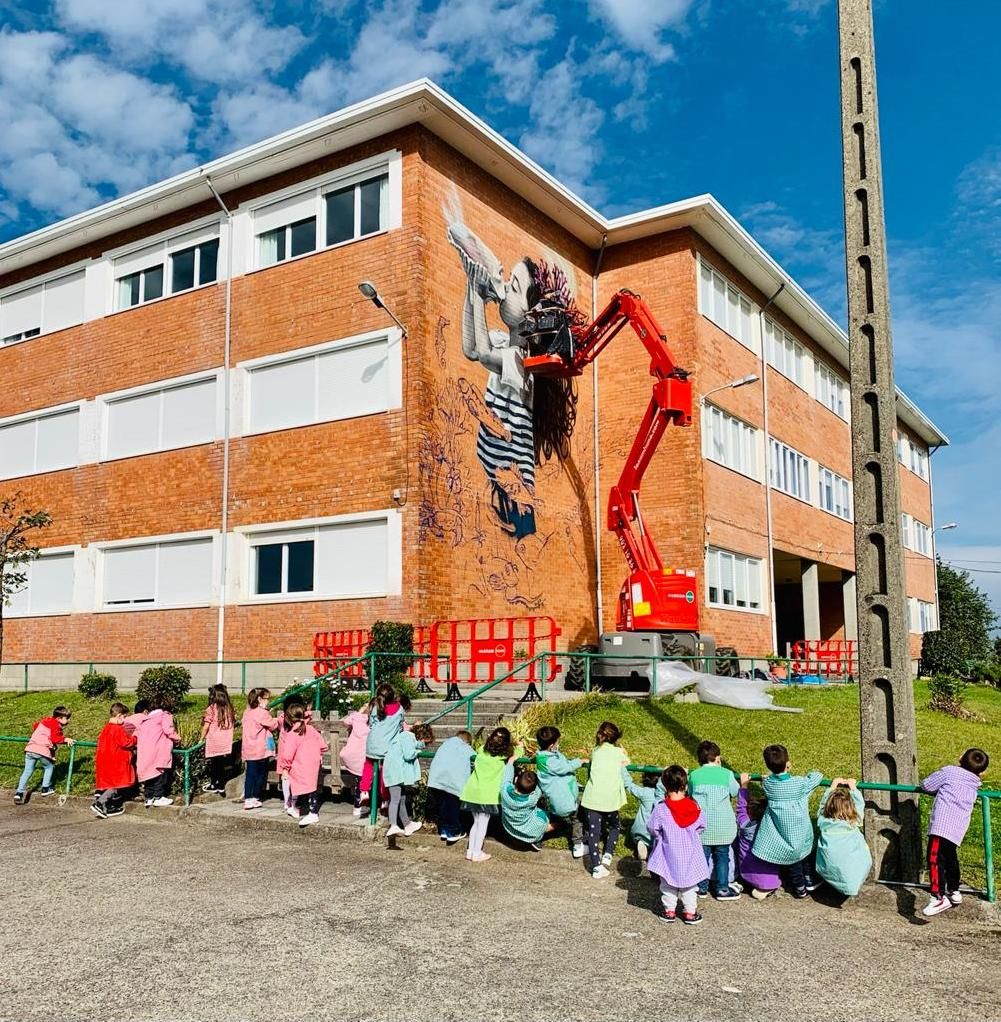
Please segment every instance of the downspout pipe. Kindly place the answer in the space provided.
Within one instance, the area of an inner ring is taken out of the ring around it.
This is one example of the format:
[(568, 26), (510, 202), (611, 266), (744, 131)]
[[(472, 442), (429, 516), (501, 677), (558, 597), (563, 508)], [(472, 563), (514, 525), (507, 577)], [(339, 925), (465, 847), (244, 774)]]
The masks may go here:
[(203, 173), (205, 181), (227, 221), (223, 377), (222, 381), (224, 406), (223, 425), (223, 460), (221, 498), (221, 538), (219, 600), (217, 630), (217, 684), (223, 683), (225, 639), (225, 612), (228, 584), (228, 551), (229, 543), (228, 526), (231, 420), (231, 392), (230, 381), (233, 255), (234, 247), (232, 213), (223, 200), (209, 177)]
[(941, 442), (929, 447), (928, 466), (928, 478), (930, 509), (930, 520), (935, 606), (935, 631), (939, 630), (940, 625), (939, 616), (939, 594), (937, 545), (935, 535), (935, 514), (932, 457), (942, 446)]
[(763, 403), (764, 457), (764, 475), (768, 561), (769, 599), (769, 609), (771, 632), (771, 652), (779, 654), (777, 647), (777, 627), (774, 568), (773, 519), (769, 463), (770, 465), (769, 428), (768, 368), (765, 334), (765, 312), (775, 301), (784, 290), (786, 285), (783, 281), (759, 311), (759, 334), (761, 346), (761, 371)]
[[(596, 605), (597, 631), (599, 639), (603, 629), (603, 580), (601, 542), (603, 534), (601, 524), (603, 517), (601, 511), (599, 431), (599, 384), (597, 359), (592, 364), (593, 426), (594, 490), (595, 556), (596, 576)], [(592, 302), (591, 317), (593, 321), (597, 315), (598, 281), (607, 243), (607, 233), (604, 233), (597, 253), (592, 280)]]

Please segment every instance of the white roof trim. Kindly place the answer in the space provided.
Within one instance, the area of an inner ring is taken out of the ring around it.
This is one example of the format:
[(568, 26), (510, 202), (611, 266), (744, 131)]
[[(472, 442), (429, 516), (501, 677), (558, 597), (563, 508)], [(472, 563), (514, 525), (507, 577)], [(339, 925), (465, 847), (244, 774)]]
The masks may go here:
[[(774, 304), (843, 366), (847, 365), (848, 337), (842, 329), (711, 195), (703, 195), (608, 220), (429, 79), (420, 79), (240, 150), (173, 177), (0, 245), (0, 276), (212, 197), (204, 178), (209, 177), (220, 194), (414, 123), (422, 124), (545, 213), (589, 247), (597, 248), (606, 234), (609, 246), (683, 227), (692, 227), (763, 293), (773, 294), (783, 282), (786, 286)], [(930, 445), (948, 444), (948, 438), (898, 389), (897, 409), (901, 419)]]

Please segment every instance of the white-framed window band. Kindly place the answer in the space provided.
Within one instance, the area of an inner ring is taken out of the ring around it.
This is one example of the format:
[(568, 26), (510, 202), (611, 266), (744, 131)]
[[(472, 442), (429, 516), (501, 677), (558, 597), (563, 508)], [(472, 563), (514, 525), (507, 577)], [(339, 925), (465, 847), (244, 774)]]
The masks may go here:
[[(228, 571), (224, 594), (226, 604), (256, 604), (377, 598), (400, 594), (402, 585), (402, 521), (397, 508), (357, 514), (241, 528), (226, 535)], [(223, 538), (219, 532), (206, 531), (48, 549), (26, 567), (27, 582), (13, 595), (5, 614), (13, 618), (191, 608), (218, 606), (224, 587), (221, 579)]]

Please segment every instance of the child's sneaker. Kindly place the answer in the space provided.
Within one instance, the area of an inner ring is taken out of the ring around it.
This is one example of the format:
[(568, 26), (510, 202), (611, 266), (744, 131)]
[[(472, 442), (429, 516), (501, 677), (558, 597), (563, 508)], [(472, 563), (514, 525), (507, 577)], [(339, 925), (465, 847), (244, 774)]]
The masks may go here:
[(720, 901), (739, 900), (741, 896), (739, 892), (730, 887), (724, 889), (719, 891), (715, 894), (715, 900)]
[(765, 900), (775, 892), (773, 891), (768, 891), (752, 888), (750, 892), (751, 897), (757, 901), (761, 901)]
[(708, 885), (704, 890), (700, 885), (697, 889), (697, 898), (707, 898), (709, 895)]
[(357, 806), (352, 809), (352, 815), (356, 818), (360, 818), (368, 813), (368, 809), (363, 806)]
[(602, 856), (601, 860), (601, 864), (606, 867), (610, 867), (614, 858), (610, 852), (605, 852)]
[(55, 794), (55, 789), (51, 787), (44, 787), (39, 790), (39, 795), (43, 797), (47, 797)]
[(583, 857), (587, 854), (587, 846), (581, 842), (573, 846), (572, 855), (575, 860)]
[(807, 874), (805, 878), (805, 883), (804, 885), (807, 892), (811, 893), (819, 889), (822, 885), (823, 881), (811, 875)]
[(735, 891), (739, 894), (743, 893), (744, 887), (742, 883), (738, 881), (734, 880), (730, 882), (729, 886), (731, 890)]
[(152, 806), (161, 808), (173, 805), (173, 798), (162, 796), (152, 801)]
[(95, 802), (91, 805), (91, 809), (94, 814), (100, 818), (107, 818), (108, 814), (107, 808), (101, 802)]
[[(258, 799), (246, 799), (243, 806), (244, 810), (254, 810), (262, 807), (263, 803)], [(147, 801), (147, 806), (151, 805), (151, 803)]]
[(387, 829), (386, 837), (405, 836), (405, 832), (404, 829), (394, 824)]
[(953, 906), (959, 906), (963, 900), (962, 892), (956, 891), (948, 893), (948, 899)]
[(677, 917), (676, 910), (668, 910), (661, 905), (657, 907), (656, 914), (658, 919), (663, 922), (670, 923), (676, 921)]
[(125, 810), (124, 806), (119, 806), (119, 807), (110, 809), (106, 809), (104, 814), (106, 818), (124, 814)]
[(413, 821), (404, 827), (404, 833), (407, 837), (411, 836), (422, 828), (422, 822), (418, 821)]
[(23, 804), (25, 800), (25, 796), (24, 792), (19, 791), (14, 794), (13, 801), (15, 805), (19, 805)]
[(302, 828), (309, 826), (318, 822), (320, 817), (315, 813), (307, 813), (306, 815), (301, 817), (298, 822), (299, 827)]
[(449, 835), (445, 837), (446, 843), (450, 846), (461, 840), (465, 839), (468, 835), (465, 833), (461, 833), (457, 835)]
[(952, 907), (952, 903), (949, 898), (944, 897), (932, 897), (923, 910), (923, 915), (930, 917), (941, 913)]
[(285, 811), (288, 816), (294, 819), (300, 819), (300, 813), (298, 809), (293, 806), (288, 806)]
[(600, 864), (592, 869), (592, 877), (596, 879), (602, 879), (607, 877), (611, 874), (607, 867), (602, 864)]
[[(152, 808), (155, 800), (150, 799), (146, 799), (144, 803), (145, 808)], [(245, 803), (244, 809), (251, 808)]]
[(702, 916), (698, 911), (691, 913), (683, 912), (681, 917), (682, 921), (685, 925), (699, 925), (703, 920)]
[(807, 897), (809, 893), (807, 889), (804, 887), (802, 888), (794, 888), (792, 892), (794, 898), (798, 899), (802, 899)]

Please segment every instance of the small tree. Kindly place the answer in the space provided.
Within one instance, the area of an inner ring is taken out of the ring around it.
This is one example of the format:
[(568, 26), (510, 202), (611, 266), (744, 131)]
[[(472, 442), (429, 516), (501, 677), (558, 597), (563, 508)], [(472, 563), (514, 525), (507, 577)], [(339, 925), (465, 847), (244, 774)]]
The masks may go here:
[(9, 605), (12, 597), (27, 584), (27, 565), (39, 555), (39, 548), (33, 544), (35, 533), (52, 525), (52, 517), (47, 511), (30, 507), (24, 493), (17, 491), (11, 495), (0, 498), (0, 667), (3, 661), (4, 608)]
[(965, 675), (973, 662), (991, 659), (992, 650), (991, 631), (997, 619), (987, 596), (975, 585), (968, 572), (957, 570), (938, 561), (937, 568), (939, 599), (939, 631), (924, 634), (921, 657), (923, 672), (930, 675), (940, 674)]

